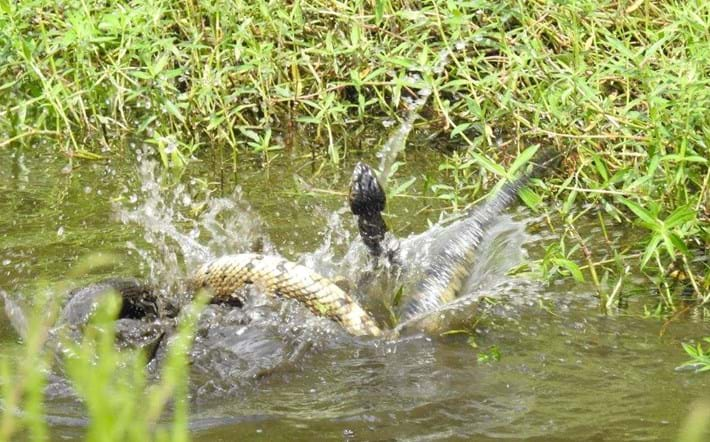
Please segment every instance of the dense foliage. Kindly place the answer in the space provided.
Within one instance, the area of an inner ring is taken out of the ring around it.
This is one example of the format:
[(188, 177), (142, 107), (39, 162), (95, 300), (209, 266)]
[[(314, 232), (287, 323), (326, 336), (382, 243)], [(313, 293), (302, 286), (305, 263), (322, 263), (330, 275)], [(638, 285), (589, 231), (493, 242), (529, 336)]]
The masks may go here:
[[(456, 151), (441, 163), (472, 181), (482, 179), (480, 153), (503, 164), (530, 143), (551, 144), (571, 153), (565, 166), (568, 178), (550, 189), (573, 225), (582, 203), (590, 203), (618, 222), (637, 221), (649, 234), (639, 251), (588, 250), (570, 227), (567, 232), (585, 253), (558, 247), (549, 263), (561, 263), (577, 275), (571, 261), (585, 261), (602, 291), (594, 260), (613, 260), (615, 273), (622, 273), (626, 255), (655, 278), (670, 273), (672, 262), (688, 279), (694, 293), (708, 300), (707, 258), (708, 180), (709, 38), (710, 8), (706, 2), (434, 2), (430, 3), (386, 1), (339, 3), (317, 2), (174, 2), (167, 0), (139, 0), (131, 2), (27, 1), (19, 3), (1, 1), (0, 79), (6, 107), (0, 120), (1, 146), (47, 140), (71, 157), (95, 158), (115, 148), (121, 137), (140, 138), (155, 146), (167, 166), (183, 168), (193, 154), (218, 146), (229, 146), (234, 154), (284, 149), (274, 136), (300, 126), (316, 134), (329, 158), (337, 163), (345, 151), (340, 135), (370, 121), (400, 116), (409, 98), (431, 91), (418, 128), (452, 138)], [(657, 279), (668, 304), (672, 304), (672, 288)], [(463, 194), (477, 186), (465, 185), (453, 188)]]

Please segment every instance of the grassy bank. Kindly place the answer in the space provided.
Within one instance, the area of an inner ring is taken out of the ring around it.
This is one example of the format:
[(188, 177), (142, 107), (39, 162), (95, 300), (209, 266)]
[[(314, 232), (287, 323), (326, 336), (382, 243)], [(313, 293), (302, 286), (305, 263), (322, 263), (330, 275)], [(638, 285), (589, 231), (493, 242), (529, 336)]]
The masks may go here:
[[(402, 116), (410, 99), (431, 92), (416, 127), (449, 152), (441, 157), (442, 168), (454, 178), (465, 177), (467, 183), (451, 186), (457, 202), (475, 199), (474, 189), (491, 184), (490, 175), (529, 144), (553, 145), (568, 152), (561, 179), (547, 183), (544, 191), (559, 203), (567, 224), (558, 230), (567, 239), (551, 249), (541, 268), (550, 275), (561, 271), (593, 280), (599, 289), (603, 308), (613, 305), (627, 266), (647, 272), (664, 300), (664, 309), (672, 308), (678, 292), (666, 276), (682, 274), (682, 290), (708, 302), (707, 243), (710, 82), (710, 6), (705, 2), (462, 2), (401, 2), (380, 0), (343, 3), (137, 0), (132, 2), (72, 1), (58, 2), (0, 0), (0, 91), (4, 105), (0, 119), (0, 146), (49, 144), (72, 159), (107, 156), (127, 137), (144, 140), (158, 151), (167, 167), (183, 169), (194, 155), (219, 147), (235, 157), (252, 152), (267, 157), (291, 146), (289, 134), (301, 129), (314, 137), (324, 157), (336, 163), (345, 155), (353, 128)], [(615, 223), (636, 222), (645, 234), (638, 249), (620, 251), (608, 238), (603, 247), (593, 247), (574, 228), (580, 215), (598, 216), (603, 232)]]

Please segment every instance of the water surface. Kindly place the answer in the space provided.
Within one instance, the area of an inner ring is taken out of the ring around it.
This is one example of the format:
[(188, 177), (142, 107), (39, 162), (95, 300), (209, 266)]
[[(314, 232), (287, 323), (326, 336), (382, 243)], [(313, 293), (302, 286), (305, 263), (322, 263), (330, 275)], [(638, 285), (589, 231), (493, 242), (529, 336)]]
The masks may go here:
[[(232, 366), (195, 368), (191, 385), (192, 427), (195, 440), (422, 440), (445, 439), (490, 440), (673, 440), (695, 400), (708, 397), (709, 376), (674, 369), (687, 359), (679, 343), (710, 335), (710, 322), (697, 316), (681, 316), (665, 329), (661, 320), (643, 317), (644, 306), (654, 306), (654, 294), (637, 285), (627, 308), (602, 316), (591, 286), (564, 280), (548, 286), (523, 277), (506, 276), (507, 269), (528, 259), (538, 259), (556, 238), (532, 212), (515, 207), (498, 219), (467, 287), (473, 303), (468, 309), (477, 322), (474, 333), (445, 336), (409, 335), (397, 340), (352, 340), (327, 321), (311, 317), (297, 306), (256, 297), (249, 312), (258, 311), (262, 319), (243, 325), (238, 320), (230, 325), (241, 337), (205, 335), (204, 343)], [(134, 275), (169, 286), (185, 276), (188, 267), (210, 256), (260, 249), (300, 261), (328, 275), (357, 280), (366, 261), (345, 201), (349, 171), (357, 156), (340, 170), (306, 157), (286, 153), (266, 170), (256, 161), (246, 161), (234, 172), (207, 157), (190, 171), (193, 175), (172, 179), (182, 185), (168, 187), (145, 157), (125, 161), (78, 162), (70, 172), (66, 160), (40, 150), (5, 149), (0, 156), (0, 286), (24, 303), (39, 284), (65, 281), (76, 286), (107, 276)], [(436, 222), (445, 203), (433, 199), (397, 198), (391, 202), (388, 222), (403, 239), (427, 229), (430, 222)], [(81, 404), (64, 394), (49, 397), (48, 409), (53, 435), (80, 436), (86, 423)], [(398, 175), (419, 177), (409, 194), (426, 195), (422, 176), (447, 182), (436, 169), (438, 154), (410, 152)], [(119, 258), (88, 273), (69, 274), (87, 255), (96, 261), (96, 252)], [(0, 341), (6, 356), (16, 347), (17, 337), (6, 321), (0, 321)], [(375, 310), (377, 305), (370, 292), (354, 293)], [(479, 360), (499, 350), (500, 360)], [(304, 350), (297, 345), (303, 339), (313, 344)]]

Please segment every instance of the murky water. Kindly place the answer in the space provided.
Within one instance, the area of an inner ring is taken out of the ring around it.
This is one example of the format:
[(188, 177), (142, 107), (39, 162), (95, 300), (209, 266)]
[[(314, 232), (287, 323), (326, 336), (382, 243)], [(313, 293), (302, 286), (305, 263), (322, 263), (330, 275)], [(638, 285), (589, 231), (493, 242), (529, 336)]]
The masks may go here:
[[(600, 316), (592, 288), (568, 280), (546, 287), (534, 281), (506, 276), (506, 270), (530, 257), (538, 258), (551, 240), (542, 222), (526, 210), (515, 208), (499, 218), (466, 287), (472, 301), (467, 311), (478, 321), (474, 333), (439, 337), (411, 334), (397, 340), (353, 340), (327, 320), (314, 318), (300, 307), (255, 294), (243, 312), (225, 312), (215, 306), (206, 312), (222, 325), (203, 331), (198, 338), (191, 384), (191, 423), (195, 440), (394, 440), (468, 439), (473, 440), (672, 440), (696, 398), (707, 398), (710, 376), (675, 370), (686, 358), (679, 343), (710, 334), (710, 322), (699, 318), (681, 316), (662, 332), (662, 321), (642, 317), (643, 305), (654, 305), (653, 293), (634, 297), (626, 310)], [(361, 291), (355, 282), (363, 276), (366, 261), (345, 203), (350, 163), (341, 171), (303, 157), (285, 155), (266, 170), (247, 160), (234, 174), (209, 158), (177, 187), (161, 189), (156, 171), (144, 162), (83, 162), (70, 173), (65, 173), (66, 161), (52, 154), (6, 149), (0, 152), (0, 286), (21, 300), (43, 280), (81, 285), (106, 276), (135, 275), (167, 287), (176, 286), (189, 267), (211, 256), (259, 249), (284, 255), (330, 276), (350, 279), (355, 295), (381, 318), (385, 317), (378, 284)], [(428, 221), (437, 221), (444, 203), (430, 199), (398, 198), (391, 202), (389, 224), (416, 249), (422, 237), (409, 237), (428, 228)], [(86, 419), (80, 404), (64, 391), (49, 396), (48, 410), (55, 436), (80, 436)], [(409, 193), (423, 194), (422, 174), (438, 180), (436, 155), (410, 154), (399, 175), (420, 177)], [(5, 320), (0, 321), (0, 341), (4, 354), (12, 354), (18, 338)], [(69, 273), (89, 255), (95, 261), (100, 251), (109, 264), (87, 273)], [(500, 352), (500, 360), (481, 361), (483, 355)]]

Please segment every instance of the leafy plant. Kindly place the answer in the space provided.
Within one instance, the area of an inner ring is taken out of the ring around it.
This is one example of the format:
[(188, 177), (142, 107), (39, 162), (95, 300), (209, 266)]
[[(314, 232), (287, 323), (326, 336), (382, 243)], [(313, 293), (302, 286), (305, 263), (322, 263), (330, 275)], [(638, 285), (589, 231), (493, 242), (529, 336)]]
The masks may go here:
[[(684, 351), (692, 358), (683, 364), (683, 366), (695, 367), (696, 372), (701, 372), (710, 371), (710, 348), (705, 349), (700, 341), (694, 345), (686, 343), (682, 344)], [(703, 338), (703, 342), (710, 343), (710, 337)]]
[[(101, 303), (87, 326), (81, 343), (68, 342), (65, 346), (64, 359), (68, 376), (86, 407), (90, 419), (86, 435), (87, 440), (188, 440), (188, 406), (187, 401), (188, 355), (198, 314), (205, 302), (204, 297), (198, 297), (196, 302), (184, 309), (177, 332), (170, 339), (158, 382), (148, 384), (146, 376), (145, 355), (137, 350), (118, 350), (115, 345), (115, 318), (120, 306), (117, 295)], [(0, 427), (0, 439), (9, 440), (26, 428), (34, 440), (45, 440), (49, 434), (44, 415), (44, 389), (53, 354), (43, 346), (55, 315), (38, 314), (43, 310), (38, 309), (31, 317), (24, 344), (25, 352), (18, 362), (4, 359), (0, 365), (1, 404), (3, 412)]]

